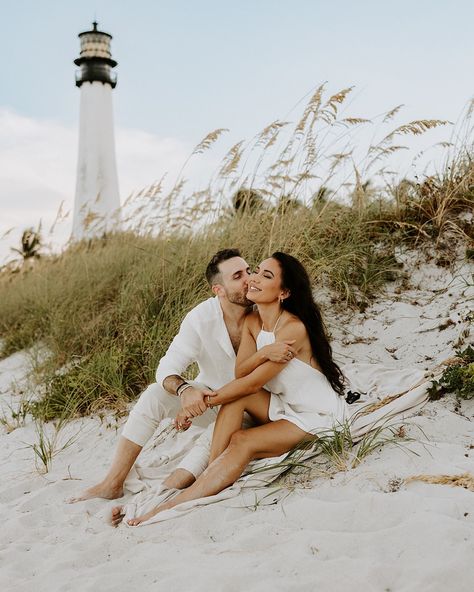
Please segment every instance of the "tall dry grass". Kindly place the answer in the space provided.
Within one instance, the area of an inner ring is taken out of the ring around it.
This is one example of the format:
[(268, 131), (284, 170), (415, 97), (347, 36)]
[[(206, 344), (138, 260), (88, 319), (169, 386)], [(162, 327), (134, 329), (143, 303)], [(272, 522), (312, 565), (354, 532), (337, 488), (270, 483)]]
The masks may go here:
[[(252, 265), (275, 250), (285, 250), (300, 258), (307, 267), (315, 286), (323, 285), (331, 289), (339, 304), (364, 306), (386, 280), (395, 278), (399, 270), (392, 252), (400, 241), (432, 240), (448, 231), (472, 239), (472, 224), (460, 216), (472, 208), (474, 197), (473, 168), (468, 145), (457, 151), (443, 172), (419, 182), (387, 183), (385, 161), (403, 148), (398, 139), (409, 134), (418, 135), (448, 122), (433, 120), (414, 121), (384, 132), (398, 112), (398, 107), (383, 115), (378, 124), (379, 136), (362, 155), (350, 133), (363, 126), (374, 125), (369, 120), (339, 114), (352, 89), (348, 88), (327, 98), (323, 87), (317, 87), (296, 123), (275, 120), (249, 142), (238, 142), (231, 147), (204, 189), (187, 191), (186, 162), (172, 187), (165, 191), (163, 179), (128, 197), (121, 213), (125, 230), (99, 239), (71, 245), (62, 253), (41, 258), (27, 271), (6, 267), (0, 275), (0, 333), (3, 356), (41, 342), (50, 355), (36, 368), (45, 386), (43, 399), (32, 407), (36, 416), (55, 417), (71, 406), (84, 414), (105, 406), (122, 408), (152, 380), (158, 360), (165, 351), (186, 312), (209, 294), (203, 277), (206, 264), (212, 254), (222, 247), (237, 246)], [(190, 155), (193, 159), (214, 146), (226, 131), (219, 128), (205, 137)], [(91, 222), (100, 231), (100, 220), (91, 215)]]

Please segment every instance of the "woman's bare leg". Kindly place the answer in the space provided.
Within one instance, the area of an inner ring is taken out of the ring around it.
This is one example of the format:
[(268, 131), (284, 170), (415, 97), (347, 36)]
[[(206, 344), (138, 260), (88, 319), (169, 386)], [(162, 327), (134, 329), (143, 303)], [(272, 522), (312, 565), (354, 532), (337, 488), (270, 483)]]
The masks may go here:
[(244, 412), (248, 413), (255, 419), (258, 424), (264, 424), (269, 422), (268, 412), (270, 399), (270, 393), (262, 388), (261, 390), (251, 395), (246, 396), (221, 406), (215, 424), (211, 445), (209, 464), (217, 458), (228, 446), (232, 435), (242, 428)]
[(217, 494), (238, 479), (249, 462), (254, 459), (278, 456), (290, 450), (302, 441), (308, 434), (292, 423), (285, 420), (278, 420), (258, 427), (236, 431), (231, 437), (229, 445), (226, 449), (204, 472), (192, 485), (167, 502), (144, 515), (127, 521), (129, 525), (136, 526), (142, 522), (147, 520), (159, 512), (188, 501)]
[(189, 471), (185, 469), (179, 468), (173, 471), (163, 482), (163, 486), (169, 489), (184, 489), (192, 484), (196, 479), (194, 475)]

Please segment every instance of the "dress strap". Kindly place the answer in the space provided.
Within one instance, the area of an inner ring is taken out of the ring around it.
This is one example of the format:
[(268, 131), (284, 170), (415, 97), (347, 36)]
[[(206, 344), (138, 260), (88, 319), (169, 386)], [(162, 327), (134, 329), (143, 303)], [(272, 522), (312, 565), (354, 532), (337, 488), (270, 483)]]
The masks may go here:
[(283, 311), (282, 311), (279, 316), (275, 324), (272, 332), (275, 333), (281, 318), (283, 314)]
[[(268, 331), (270, 333), (272, 333), (274, 334), (276, 330), (283, 313), (283, 311), (282, 311), (276, 321), (272, 331)], [(263, 321), (262, 324), (261, 330), (266, 332), (268, 332), (266, 331), (265, 331)]]

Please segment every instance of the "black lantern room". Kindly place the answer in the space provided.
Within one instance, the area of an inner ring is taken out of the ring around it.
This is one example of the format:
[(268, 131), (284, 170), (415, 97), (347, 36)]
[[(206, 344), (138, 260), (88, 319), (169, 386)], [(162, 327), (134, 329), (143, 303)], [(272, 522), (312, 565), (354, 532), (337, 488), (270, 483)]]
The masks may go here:
[(111, 71), (118, 63), (111, 58), (110, 44), (112, 37), (110, 34), (97, 30), (98, 23), (93, 21), (93, 29), (79, 34), (81, 50), (80, 57), (73, 62), (82, 69), (76, 73), (76, 86), (80, 87), (85, 82), (91, 82), (98, 81), (104, 83), (110, 84), (112, 88), (115, 88), (117, 81), (116, 74)]

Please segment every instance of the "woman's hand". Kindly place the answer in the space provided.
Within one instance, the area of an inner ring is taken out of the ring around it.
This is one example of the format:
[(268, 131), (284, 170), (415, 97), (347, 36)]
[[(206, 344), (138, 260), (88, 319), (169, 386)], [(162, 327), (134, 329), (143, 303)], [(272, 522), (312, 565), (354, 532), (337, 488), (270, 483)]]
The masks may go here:
[(280, 363), (286, 363), (293, 359), (298, 352), (292, 347), (296, 340), (287, 340), (285, 341), (277, 342), (265, 346), (258, 351), (266, 357), (268, 361)]
[(214, 405), (213, 404), (212, 399), (218, 395), (218, 393), (208, 389), (203, 391), (204, 395), (204, 401), (207, 407), (212, 409)]

